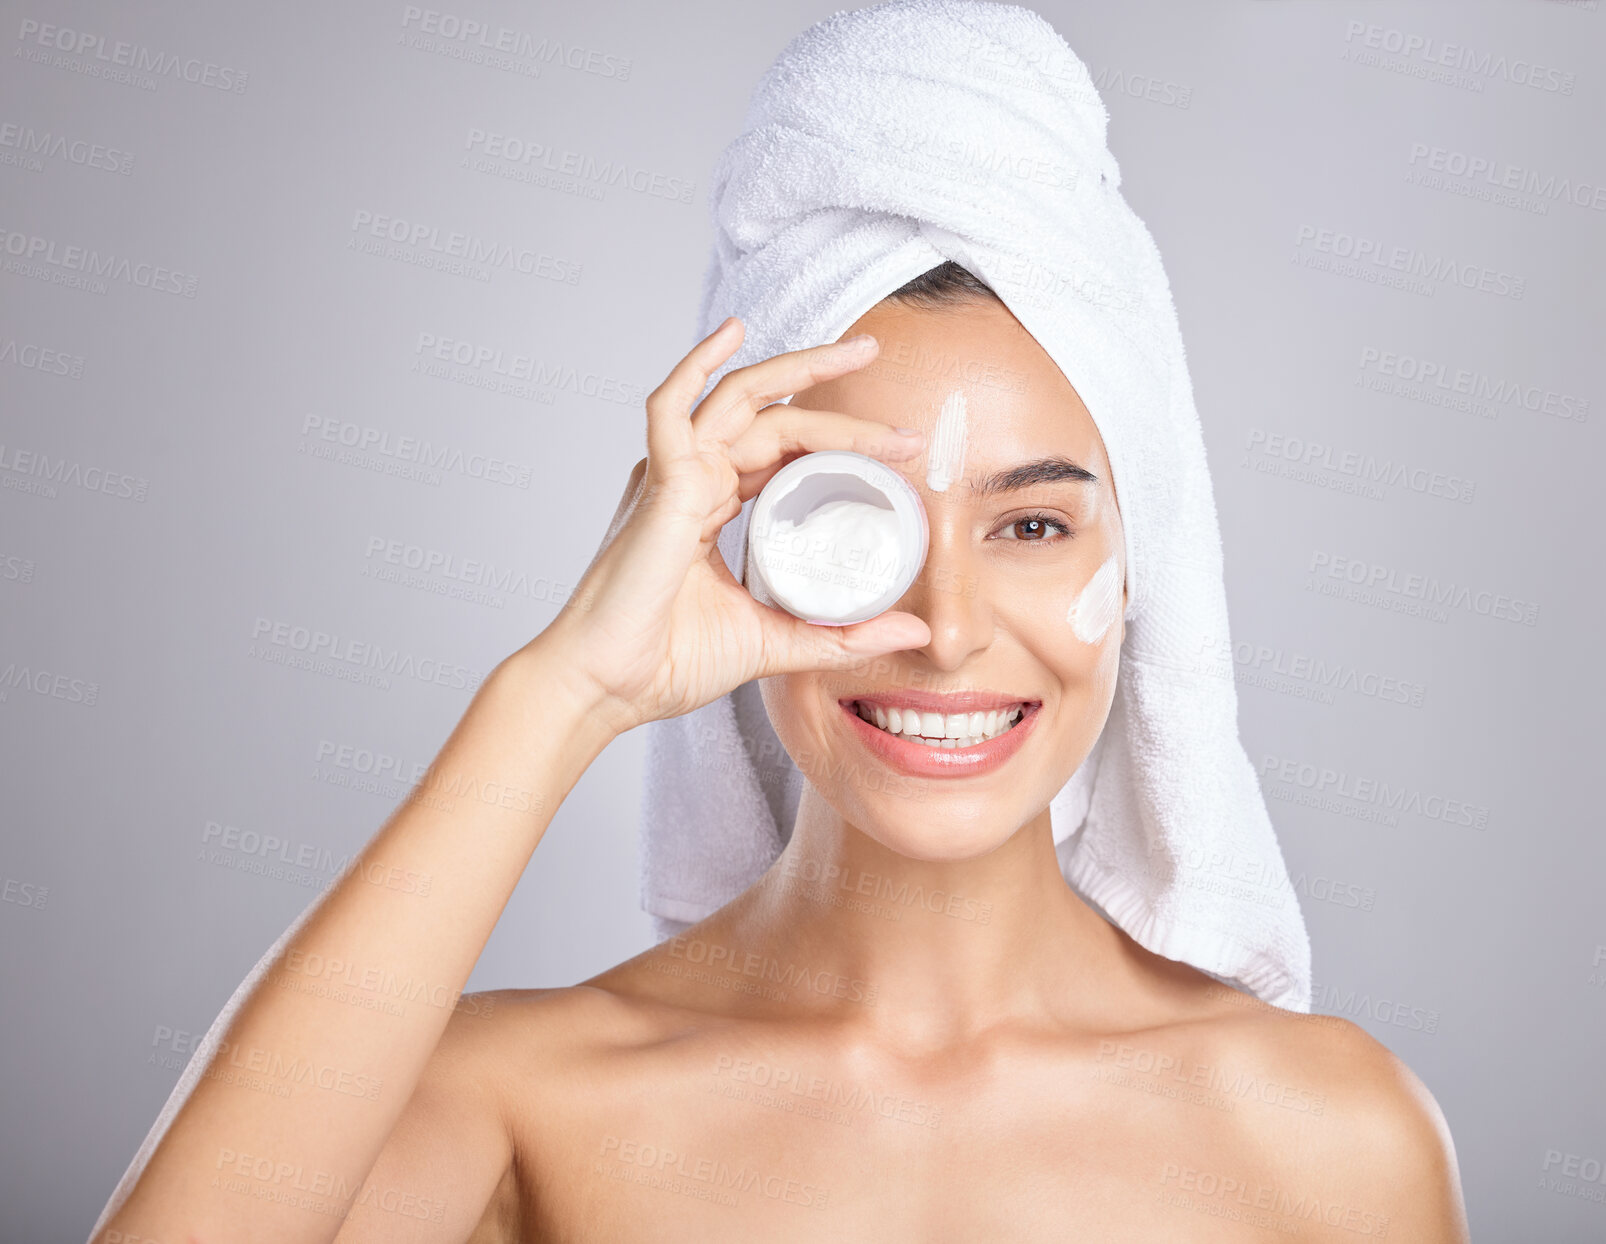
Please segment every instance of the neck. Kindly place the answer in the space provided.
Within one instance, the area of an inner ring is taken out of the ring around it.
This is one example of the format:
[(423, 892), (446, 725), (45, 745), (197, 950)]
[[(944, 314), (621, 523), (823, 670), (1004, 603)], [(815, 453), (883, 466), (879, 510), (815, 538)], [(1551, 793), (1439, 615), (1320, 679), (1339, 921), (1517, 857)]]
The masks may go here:
[(989, 854), (961, 861), (927, 861), (899, 855), (846, 821), (811, 786), (805, 788), (790, 844), (765, 876), (735, 905), (733, 931), (746, 946), (759, 945), (814, 981), (814, 995), (844, 1019), (911, 1046), (943, 1044), (1004, 1023), (1033, 1021), (1097, 1025), (1131, 995), (1146, 953), (1081, 899), (1066, 883), (1059, 869), (1047, 808)]

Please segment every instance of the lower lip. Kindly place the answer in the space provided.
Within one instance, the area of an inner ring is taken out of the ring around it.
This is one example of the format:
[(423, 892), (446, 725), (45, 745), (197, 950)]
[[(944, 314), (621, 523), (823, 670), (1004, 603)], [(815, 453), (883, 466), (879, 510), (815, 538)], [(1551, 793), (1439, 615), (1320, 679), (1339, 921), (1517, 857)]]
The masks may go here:
[(950, 778), (977, 776), (995, 770), (1004, 764), (1020, 749), (1033, 726), (1040, 706), (1028, 706), (1021, 721), (998, 737), (965, 749), (934, 747), (910, 741), (882, 730), (861, 719), (850, 701), (840, 705), (849, 722), (850, 727), (864, 744), (891, 768), (912, 776)]

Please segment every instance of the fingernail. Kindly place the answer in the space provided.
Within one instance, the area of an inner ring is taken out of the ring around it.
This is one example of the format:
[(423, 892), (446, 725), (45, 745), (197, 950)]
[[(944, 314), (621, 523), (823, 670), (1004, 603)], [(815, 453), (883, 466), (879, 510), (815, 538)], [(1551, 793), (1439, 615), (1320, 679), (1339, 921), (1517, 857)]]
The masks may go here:
[(922, 432), (917, 429), (902, 427), (898, 427), (893, 429), (896, 434), (903, 437), (912, 438), (921, 436)]
[(867, 350), (876, 344), (876, 339), (870, 334), (859, 334), (838, 343), (843, 349), (857, 352)]

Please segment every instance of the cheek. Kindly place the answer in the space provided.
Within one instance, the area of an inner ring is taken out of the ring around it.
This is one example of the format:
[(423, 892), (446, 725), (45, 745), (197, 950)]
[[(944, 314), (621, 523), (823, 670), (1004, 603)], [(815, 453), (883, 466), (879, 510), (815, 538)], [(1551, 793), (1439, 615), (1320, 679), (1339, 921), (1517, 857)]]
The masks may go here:
[(772, 727), (783, 744), (790, 748), (808, 747), (818, 728), (818, 714), (806, 675), (783, 675), (760, 680), (761, 697)]
[(1086, 645), (1097, 645), (1118, 619), (1122, 584), (1118, 563), (1112, 554), (1098, 569), (1074, 597), (1065, 615), (1065, 621), (1075, 639)]

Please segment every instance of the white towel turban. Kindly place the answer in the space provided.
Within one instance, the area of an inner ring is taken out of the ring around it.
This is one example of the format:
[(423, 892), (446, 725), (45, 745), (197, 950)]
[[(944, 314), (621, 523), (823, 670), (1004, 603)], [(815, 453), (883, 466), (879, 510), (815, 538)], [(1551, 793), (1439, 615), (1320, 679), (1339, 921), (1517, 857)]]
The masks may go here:
[[(1106, 446), (1125, 526), (1128, 605), (1117, 687), (1107, 724), (1092, 752), (1050, 806), (1060, 868), (1073, 890), (1144, 946), (1292, 1010), (1310, 1009), (1310, 941), (1253, 769), (1239, 740), (1229, 638), (1218, 518), (1175, 307), (1154, 239), (1120, 194), (1120, 169), (1106, 145), (1107, 113), (1082, 62), (1045, 20), (1027, 8), (965, 0), (902, 0), (827, 17), (791, 41), (753, 92), (743, 131), (718, 159), (710, 187), (715, 240), (702, 298), (700, 337), (734, 313), (748, 329), (742, 348), (712, 377), (773, 355), (834, 340), (889, 292), (948, 259), (984, 279), (1066, 375), (1093, 417)], [(783, 753), (752, 682), (686, 716), (651, 724), (643, 808), (643, 906), (670, 926), (700, 920), (759, 879), (788, 841), (803, 778)], [(748, 508), (721, 533), (720, 549), (738, 578), (743, 575)]]

